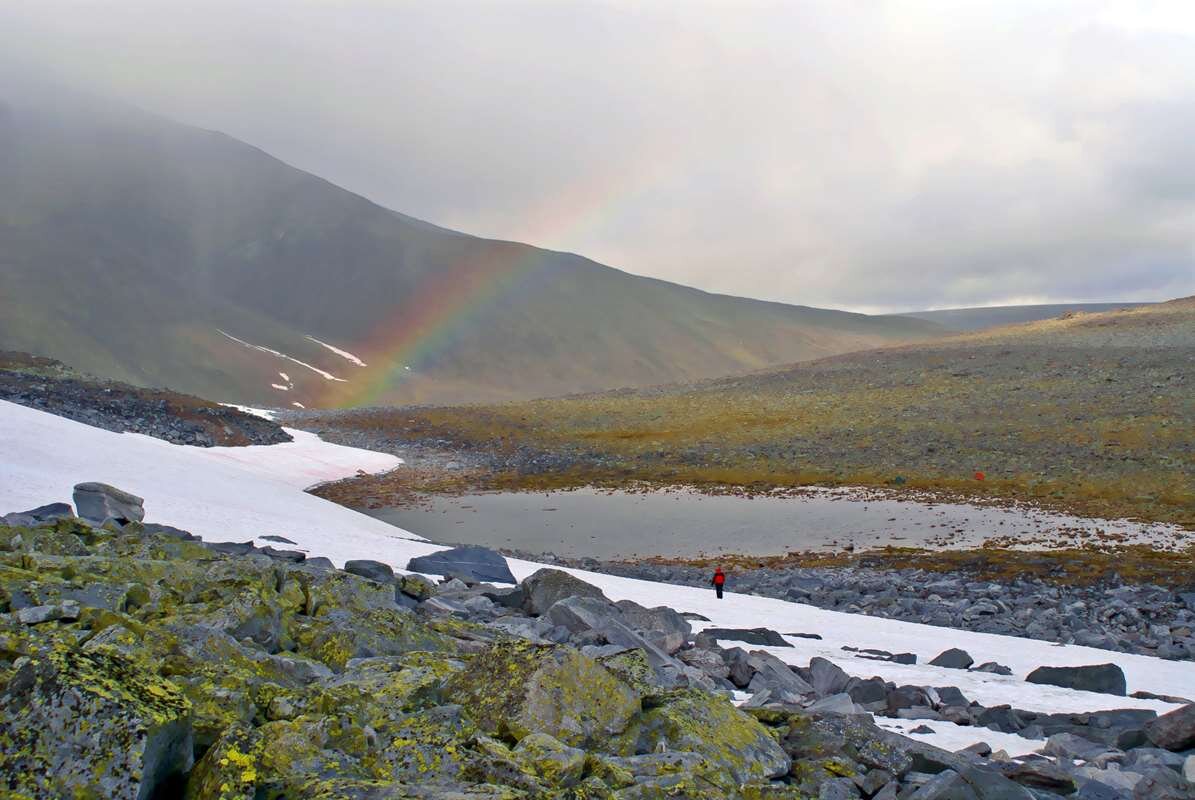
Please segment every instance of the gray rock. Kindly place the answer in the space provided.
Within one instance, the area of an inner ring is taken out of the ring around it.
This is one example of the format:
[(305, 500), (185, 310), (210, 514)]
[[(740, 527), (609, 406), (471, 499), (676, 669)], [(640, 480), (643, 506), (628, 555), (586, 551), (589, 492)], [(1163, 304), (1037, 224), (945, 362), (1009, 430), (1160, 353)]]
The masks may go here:
[(569, 596), (558, 601), (548, 608), (544, 616), (554, 624), (562, 626), (575, 633), (591, 630), (600, 630), (609, 620), (619, 620), (622, 612), (612, 603), (603, 597), (583, 596)]
[(846, 672), (829, 660), (819, 657), (815, 657), (810, 661), (809, 670), (811, 679), (810, 683), (819, 696), (835, 695), (844, 692), (850, 679)]
[(1058, 733), (1049, 737), (1046, 744), (1040, 751), (1045, 754), (1064, 758), (1086, 761), (1092, 761), (1109, 752), (1108, 747), (1071, 733)]
[(158, 535), (185, 541), (198, 541), (199, 537), (185, 530), (173, 526), (156, 523), (142, 523), (142, 533), (147, 534)]
[(1131, 792), (1123, 792), (1097, 780), (1088, 779), (1072, 797), (1076, 800), (1131, 800), (1133, 796)]
[(721, 653), (711, 650), (693, 648), (680, 651), (674, 654), (681, 662), (698, 669), (712, 677), (724, 679), (729, 678), (730, 670)]
[(430, 616), (441, 616), (450, 615), (464, 617), (469, 617), (469, 609), (462, 603), (446, 597), (435, 596), (421, 602), (417, 605), (417, 611)]
[(328, 558), (320, 556), (305, 559), (304, 566), (309, 569), (314, 568), (321, 571), (335, 569), (333, 562)]
[(1013, 674), (1011, 668), (994, 662), (986, 662), (974, 668), (973, 671), (1009, 676)]
[[(617, 645), (627, 648), (637, 648), (644, 651), (651, 666), (656, 670), (668, 669), (677, 675), (685, 674), (685, 666), (665, 651), (643, 637), (614, 617), (606, 619), (598, 630), (609, 644)], [(593, 598), (571, 598), (561, 602), (566, 603), (573, 599), (584, 602), (600, 602)]]
[(749, 655), (749, 663), (756, 671), (748, 686), (748, 691), (753, 693), (770, 688), (777, 688), (798, 695), (816, 694), (813, 687), (790, 669), (788, 665), (775, 656), (764, 651), (752, 651)]
[(1188, 782), (1195, 784), (1195, 755), (1188, 755), (1185, 759), (1182, 768), (1181, 773)]
[(1026, 677), (1026, 682), (1059, 686), (1072, 689), (1124, 696), (1126, 692), (1126, 680), (1122, 670), (1117, 664), (1104, 664), (1073, 667), (1053, 667), (1045, 666), (1037, 668)]
[(495, 551), (479, 546), (471, 545), (451, 549), (411, 559), (407, 566), (408, 571), (447, 576), (452, 576), (476, 582), (516, 583), (504, 557)]
[(267, 547), (260, 548), (259, 552), (274, 560), (292, 563), (299, 563), (305, 561), (307, 555), (301, 551), (291, 550), (283, 550), (267, 546)]
[(755, 673), (755, 668), (751, 664), (748, 654), (740, 648), (735, 647), (724, 651), (724, 659), (729, 669), (728, 679), (737, 687), (742, 689), (747, 687)]
[(362, 559), (364, 560), (350, 560), (345, 562), (344, 571), (360, 576), (379, 583), (391, 583), (395, 581), (395, 574), (392, 568), (387, 564), (373, 560)]
[(69, 620), (74, 620), (78, 619), (80, 611), (79, 603), (73, 600), (65, 600), (59, 603), (21, 608), (16, 613), (16, 617), (19, 622), (26, 625), (35, 625), (50, 621)]
[(841, 693), (822, 697), (806, 707), (806, 711), (810, 713), (822, 713), (851, 714), (862, 713), (847, 693)]
[(930, 780), (908, 796), (908, 800), (980, 800), (972, 788), (959, 773), (948, 769), (933, 776)]
[(211, 551), (227, 555), (235, 555), (239, 556), (248, 554), (254, 552), (255, 548), (252, 541), (240, 543), (232, 542), (203, 542), (202, 545)]
[(948, 668), (961, 669), (968, 669), (974, 662), (973, 658), (965, 651), (957, 648), (952, 648), (943, 652), (929, 662), (930, 665)]
[(73, 501), (79, 517), (95, 525), (100, 525), (112, 519), (122, 525), (128, 522), (141, 522), (144, 518), (144, 499), (104, 483), (94, 482), (85, 482), (75, 485), (73, 493)]
[(1144, 726), (1145, 733), (1149, 740), (1159, 747), (1173, 751), (1184, 751), (1195, 747), (1195, 704), (1184, 706), (1148, 722)]
[(542, 615), (557, 602), (569, 597), (589, 597), (609, 601), (600, 589), (564, 571), (544, 567), (523, 580), (521, 586), (523, 593), (522, 609), (532, 616)]
[(723, 640), (740, 641), (750, 644), (765, 646), (792, 647), (778, 632), (765, 628), (741, 629), (715, 628), (707, 628), (701, 632), (716, 639)]
[(957, 687), (949, 686), (947, 687), (936, 687), (936, 691), (939, 701), (938, 705), (949, 706), (968, 706), (970, 702)]
[(285, 537), (278, 535), (270, 534), (258, 537), (263, 540), (270, 541), (278, 543), (295, 545), (298, 543)]
[(690, 623), (682, 616), (672, 609), (665, 606), (646, 608), (626, 599), (615, 604), (622, 613), (622, 619), (628, 626), (641, 631), (651, 631), (662, 635), (662, 641), (656, 642), (670, 652), (675, 652), (681, 648), (688, 639), (692, 631)]
[(45, 523), (51, 523), (61, 519), (68, 519), (74, 517), (74, 511), (68, 503), (51, 503), (27, 511), (8, 514), (0, 517), (0, 522), (12, 526), (30, 527)]

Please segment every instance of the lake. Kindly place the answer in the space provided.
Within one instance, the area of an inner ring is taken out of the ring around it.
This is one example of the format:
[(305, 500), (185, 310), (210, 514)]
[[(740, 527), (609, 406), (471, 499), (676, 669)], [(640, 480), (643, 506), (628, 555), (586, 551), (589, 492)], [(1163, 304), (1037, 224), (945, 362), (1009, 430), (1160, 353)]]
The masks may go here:
[(1189, 542), (1192, 534), (1167, 525), (1146, 525), (1125, 521), (1089, 520), (1031, 509), (869, 498), (844, 490), (821, 490), (784, 497), (755, 497), (707, 495), (686, 491), (630, 492), (584, 489), (548, 493), (498, 492), (456, 496), (430, 496), (420, 506), (358, 510), (439, 543), (476, 544), (571, 557), (611, 559), (651, 556), (692, 557), (721, 554), (777, 555), (792, 551), (839, 550), (849, 545), (861, 550), (889, 545), (956, 548), (978, 546), (991, 537), (1014, 537), (1026, 546), (1057, 547), (1109, 534), (1172, 548)]

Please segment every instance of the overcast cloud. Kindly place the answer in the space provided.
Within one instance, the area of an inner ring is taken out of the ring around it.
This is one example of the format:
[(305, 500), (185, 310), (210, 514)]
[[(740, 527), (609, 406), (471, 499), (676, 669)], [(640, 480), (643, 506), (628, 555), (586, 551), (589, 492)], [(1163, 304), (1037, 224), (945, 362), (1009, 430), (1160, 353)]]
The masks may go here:
[(187, 123), (223, 131), (391, 208), (459, 230), (581, 253), (609, 265), (717, 291), (826, 307), (889, 310), (1036, 301), (1164, 299), (1195, 292), (1195, 2), (898, 1), (748, 2), (332, 2), (264, 0), (56, 2), (0, 0), (0, 47), (67, 82), (108, 93)]

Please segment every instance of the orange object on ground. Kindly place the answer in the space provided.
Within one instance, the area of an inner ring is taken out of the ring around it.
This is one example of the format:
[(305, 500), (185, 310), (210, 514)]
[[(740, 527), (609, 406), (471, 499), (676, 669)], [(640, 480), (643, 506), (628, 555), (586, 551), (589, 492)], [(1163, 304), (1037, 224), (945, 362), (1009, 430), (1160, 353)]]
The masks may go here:
[(977, 481), (981, 481), (985, 480), (985, 473), (981, 471), (975, 471), (974, 476)]

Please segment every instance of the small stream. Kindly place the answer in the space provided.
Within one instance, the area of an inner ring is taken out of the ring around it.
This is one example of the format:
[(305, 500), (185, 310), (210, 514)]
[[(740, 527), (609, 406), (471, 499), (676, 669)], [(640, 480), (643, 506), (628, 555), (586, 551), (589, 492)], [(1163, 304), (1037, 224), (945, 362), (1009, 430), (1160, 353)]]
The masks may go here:
[(852, 491), (823, 490), (782, 497), (717, 496), (685, 491), (630, 492), (584, 489), (549, 493), (498, 492), (449, 497), (431, 495), (420, 506), (358, 510), (439, 543), (484, 545), (577, 558), (695, 557), (720, 554), (777, 555), (792, 551), (839, 550), (850, 545), (859, 550), (891, 545), (957, 549), (976, 546), (993, 537), (1012, 537), (1029, 548), (1064, 546), (1110, 534), (1163, 547), (1181, 546), (1192, 540), (1192, 534), (1172, 526), (1085, 519), (1031, 509), (869, 498)]

